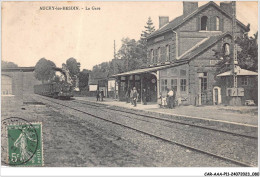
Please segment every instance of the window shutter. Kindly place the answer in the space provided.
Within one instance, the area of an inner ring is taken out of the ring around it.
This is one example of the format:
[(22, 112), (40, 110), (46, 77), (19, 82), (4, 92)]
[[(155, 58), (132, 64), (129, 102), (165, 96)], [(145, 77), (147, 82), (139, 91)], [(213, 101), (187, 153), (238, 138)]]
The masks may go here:
[(213, 19), (211, 20), (212, 24), (211, 23), (212, 29), (210, 30), (215, 31), (216, 31), (216, 18), (218, 17), (215, 16), (211, 18)]
[(209, 16), (207, 22), (207, 31), (212, 31), (213, 30), (212, 27), (213, 27), (212, 24), (212, 20), (213, 20), (211, 16)]
[(199, 16), (197, 19), (198, 23), (197, 21), (198, 27), (198, 31), (202, 30), (201, 29), (201, 18)]
[(163, 47), (165, 48), (165, 62), (167, 58), (166, 54), (167, 56), (167, 47)]
[(168, 51), (168, 55), (167, 58), (168, 56), (168, 61), (172, 60), (171, 59), (171, 45), (169, 44)]
[(222, 18), (224, 17), (220, 18), (220, 31), (222, 31), (223, 33), (224, 29), (224, 18)]
[(158, 49), (155, 49), (155, 65), (158, 61), (157, 57), (158, 55)]

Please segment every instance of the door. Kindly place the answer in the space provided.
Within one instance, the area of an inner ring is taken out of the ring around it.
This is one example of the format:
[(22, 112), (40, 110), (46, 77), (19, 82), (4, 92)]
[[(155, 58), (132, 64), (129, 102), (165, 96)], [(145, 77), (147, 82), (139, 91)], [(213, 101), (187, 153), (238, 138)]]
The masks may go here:
[(151, 74), (147, 75), (146, 76), (144, 79), (144, 83), (143, 88), (146, 88), (147, 92), (147, 102), (157, 102), (157, 80), (155, 76)]
[(207, 104), (207, 78), (201, 78), (201, 104), (203, 105)]
[(216, 89), (215, 87), (214, 92), (215, 96), (214, 94), (215, 98), (214, 103), (216, 105), (218, 105), (219, 101), (218, 95), (219, 95), (217, 87)]

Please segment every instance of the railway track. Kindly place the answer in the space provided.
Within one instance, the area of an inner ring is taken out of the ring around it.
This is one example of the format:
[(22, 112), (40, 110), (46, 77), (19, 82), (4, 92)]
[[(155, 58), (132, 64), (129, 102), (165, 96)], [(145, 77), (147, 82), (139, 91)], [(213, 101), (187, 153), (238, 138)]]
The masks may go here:
[(84, 110), (84, 111), (74, 107), (64, 104), (54, 100), (55, 99), (50, 99), (41, 96), (41, 98), (48, 101), (53, 103), (70, 109), (76, 111), (90, 116), (104, 121), (109, 122), (113, 124), (121, 126), (128, 129), (133, 130), (137, 132), (141, 133), (150, 137), (155, 138), (164, 142), (171, 143), (169, 144), (177, 145), (181, 147), (186, 148), (193, 151), (208, 155), (209, 156), (217, 158), (243, 167), (254, 167), (254, 165), (237, 160), (210, 152), (191, 146), (187, 144), (178, 142), (173, 140), (168, 139), (164, 137), (156, 135), (140, 129), (115, 121), (109, 120), (103, 117), (95, 115)]
[[(258, 137), (232, 132), (224, 130), (217, 129), (209, 127), (198, 125), (182, 122), (174, 120), (172, 120), (165, 118), (161, 118), (154, 116), (142, 114), (137, 113), (124, 110), (117, 109), (106, 106), (108, 105), (91, 103), (90, 102), (74, 100), (73, 102), (86, 105), (91, 106), (96, 109), (101, 108), (104, 108), (108, 110), (111, 110), (124, 113), (130, 114), (143, 117), (150, 119), (153, 119), (167, 122), (172, 123), (173, 123), (190, 126), (198, 128), (200, 128), (213, 131), (218, 132), (229, 134), (235, 136), (248, 138), (253, 139), (258, 139)], [(98, 109), (100, 110), (102, 109)]]

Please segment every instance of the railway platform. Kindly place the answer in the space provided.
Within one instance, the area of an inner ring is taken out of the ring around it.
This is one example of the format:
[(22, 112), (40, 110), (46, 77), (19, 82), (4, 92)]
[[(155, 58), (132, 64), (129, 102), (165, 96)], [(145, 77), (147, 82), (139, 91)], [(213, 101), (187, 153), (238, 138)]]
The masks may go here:
[(171, 116), (175, 116), (179, 117), (183, 119), (191, 119), (197, 121), (206, 121), (218, 123), (223, 124), (237, 125), (253, 127), (258, 128), (258, 106), (236, 106), (238, 107), (219, 105), (215, 106), (209, 105), (211, 106), (200, 106), (198, 107), (190, 105), (188, 106), (178, 106), (173, 109), (164, 108), (160, 108), (157, 103), (148, 103), (147, 105), (143, 105), (139, 102), (135, 108), (129, 103), (124, 102), (120, 102), (109, 98), (105, 98), (104, 101), (99, 101), (97, 102), (95, 97), (73, 97), (77, 100), (87, 101), (92, 102), (113, 106), (137, 111), (153, 113), (163, 115)]

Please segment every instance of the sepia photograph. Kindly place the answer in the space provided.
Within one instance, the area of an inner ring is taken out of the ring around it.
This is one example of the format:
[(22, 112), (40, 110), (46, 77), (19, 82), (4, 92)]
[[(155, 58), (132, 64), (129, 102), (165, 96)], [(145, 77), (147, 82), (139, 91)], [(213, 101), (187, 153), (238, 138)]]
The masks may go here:
[[(172, 167), (171, 175), (176, 175), (174, 169), (183, 168), (182, 175), (193, 175), (184, 168), (190, 167), (205, 168), (196, 175), (207, 176), (259, 176), (258, 161), (258, 1), (155, 1), (97, 1), (2, 1), (1, 7), (1, 168), (7, 170), (36, 167), (93, 167), (153, 167), (158, 170), (162, 167)], [(225, 167), (214, 171), (212, 167)]]

